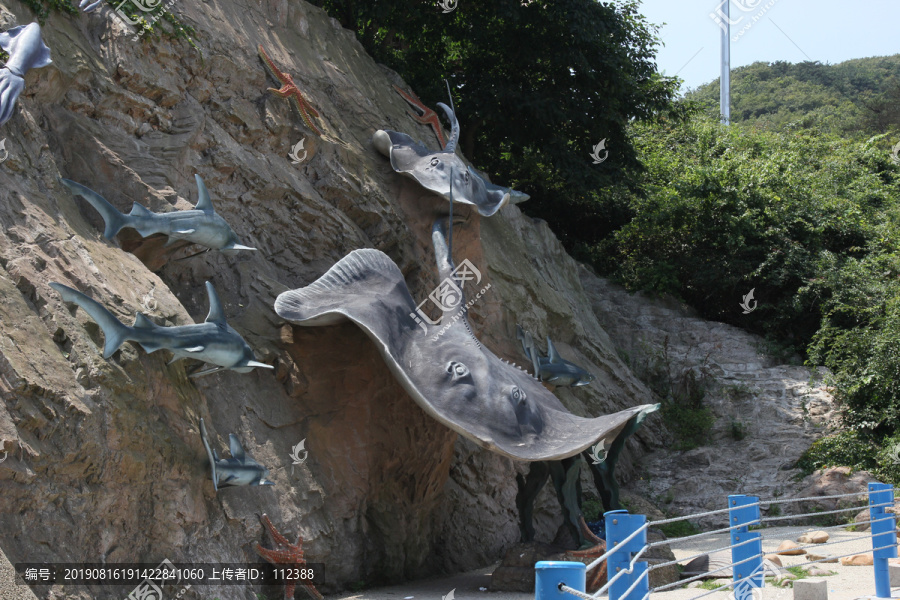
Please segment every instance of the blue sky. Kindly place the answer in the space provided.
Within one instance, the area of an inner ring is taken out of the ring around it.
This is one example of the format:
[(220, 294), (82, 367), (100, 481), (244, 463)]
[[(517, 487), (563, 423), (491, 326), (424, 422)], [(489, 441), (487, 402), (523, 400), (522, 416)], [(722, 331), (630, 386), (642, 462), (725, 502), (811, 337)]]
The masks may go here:
[[(730, 0), (732, 22), (742, 17), (741, 22), (731, 27), (732, 38), (740, 34), (739, 40), (731, 42), (731, 69), (758, 61), (772, 62), (782, 60), (794, 63), (809, 60), (833, 64), (849, 59), (900, 53), (900, 0)], [(682, 92), (718, 78), (720, 67), (721, 30), (710, 16), (725, 0), (642, 0), (640, 10), (650, 23), (662, 25), (658, 33), (664, 45), (658, 49), (657, 64), (660, 71), (683, 78)], [(756, 22), (751, 21), (762, 12)], [(750, 23), (750, 28), (740, 33)]]

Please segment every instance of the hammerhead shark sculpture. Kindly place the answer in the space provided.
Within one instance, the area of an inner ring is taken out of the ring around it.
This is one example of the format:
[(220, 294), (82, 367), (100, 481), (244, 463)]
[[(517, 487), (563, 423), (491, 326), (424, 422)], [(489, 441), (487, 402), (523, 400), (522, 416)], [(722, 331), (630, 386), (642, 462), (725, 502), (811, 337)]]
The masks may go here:
[[(474, 205), (482, 216), (492, 216), (509, 202), (518, 203), (529, 199), (527, 194), (493, 184), (481, 177), (475, 170), (464, 163), (455, 153), (460, 134), (460, 127), (453, 109), (442, 103), (437, 103), (451, 123), (451, 136), (442, 150), (433, 152), (406, 134), (388, 130), (377, 130), (373, 137), (373, 144), (378, 151), (389, 158), (394, 170), (412, 178), (425, 188), (440, 195), (448, 201)], [(451, 199), (451, 186), (454, 193)]]
[[(608, 445), (613, 442), (632, 417), (647, 409), (649, 405), (635, 407), (597, 418), (584, 418), (571, 414), (556, 397), (538, 381), (523, 370), (502, 360), (480, 344), (469, 328), (462, 302), (445, 310), (438, 325), (425, 324), (427, 331), (408, 314), (416, 314), (416, 307), (399, 267), (386, 255), (375, 249), (362, 249), (351, 252), (313, 283), (303, 288), (280, 294), (274, 303), (277, 314), (290, 322), (305, 326), (329, 325), (348, 319), (360, 326), (373, 341), (395, 377), (417, 404), (435, 419), (483, 447), (518, 460), (532, 461), (562, 459), (579, 453), (602, 440)], [(432, 234), (440, 281), (450, 278), (455, 270), (447, 245), (447, 218), (435, 221)]]
[(560, 357), (558, 352), (549, 337), (547, 337), (548, 351), (548, 356), (541, 356), (530, 333), (523, 331), (521, 327), (517, 324), (517, 339), (521, 342), (524, 353), (532, 362), (534, 370), (541, 380), (559, 386), (577, 387), (587, 385), (595, 379), (593, 375), (577, 365)]
[(216, 492), (220, 487), (233, 486), (248, 486), (275, 485), (272, 481), (266, 479), (269, 475), (269, 470), (246, 453), (239, 440), (234, 434), (229, 434), (229, 445), (232, 458), (226, 459), (220, 459), (214, 449), (210, 446), (204, 420), (200, 418), (200, 431), (202, 440), (209, 458), (214, 486)]
[(74, 303), (83, 309), (103, 330), (105, 338), (103, 357), (108, 358), (117, 351), (125, 341), (136, 341), (146, 352), (152, 353), (165, 348), (175, 355), (169, 364), (185, 358), (192, 358), (217, 366), (193, 373), (189, 377), (197, 377), (223, 370), (233, 370), (240, 373), (246, 373), (257, 367), (271, 369), (275, 367), (254, 360), (253, 351), (238, 333), (227, 324), (222, 305), (211, 283), (206, 282), (210, 308), (205, 323), (167, 327), (156, 325), (140, 312), (136, 313), (134, 325), (130, 327), (123, 324), (99, 303), (78, 291), (58, 283), (49, 283), (66, 302)]
[(131, 210), (128, 215), (123, 214), (96, 192), (71, 180), (61, 178), (60, 182), (64, 185), (75, 195), (81, 196), (99, 212), (105, 223), (104, 237), (111, 240), (122, 228), (134, 228), (143, 238), (160, 232), (168, 236), (167, 246), (178, 240), (183, 240), (217, 250), (228, 252), (256, 249), (238, 243), (238, 237), (225, 220), (215, 212), (209, 194), (203, 181), (199, 175), (195, 175), (199, 196), (195, 209), (160, 213), (154, 213), (135, 201)]

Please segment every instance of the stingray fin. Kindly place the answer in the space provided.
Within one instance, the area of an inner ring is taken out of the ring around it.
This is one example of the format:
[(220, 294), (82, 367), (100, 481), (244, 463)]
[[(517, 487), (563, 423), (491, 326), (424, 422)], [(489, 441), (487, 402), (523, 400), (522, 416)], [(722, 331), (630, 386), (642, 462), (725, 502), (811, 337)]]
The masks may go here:
[(234, 434), (229, 434), (229, 444), (230, 450), (232, 457), (242, 462), (246, 460), (245, 452), (238, 437)]
[(209, 300), (209, 312), (205, 322), (210, 322), (223, 325), (226, 324), (226, 320), (223, 308), (216, 292), (211, 283), (207, 280), (206, 284)]
[(16, 54), (20, 45), (25, 49), (32, 46), (27, 62), (24, 66), (24, 70), (43, 67), (52, 63), (50, 50), (42, 40), (40, 26), (34, 22), (27, 25), (14, 27), (0, 34), (0, 47), (12, 57)]
[(280, 294), (275, 302), (276, 313), (286, 320), (303, 325), (327, 325), (350, 319), (364, 329), (369, 336), (379, 340), (385, 349), (398, 345), (389, 342), (398, 336), (420, 330), (410, 315), (415, 314), (416, 306), (409, 292), (402, 274), (396, 264), (383, 252), (372, 249), (360, 249), (352, 252), (343, 258), (316, 281), (305, 287)]
[(548, 357), (550, 363), (558, 364), (563, 362), (551, 340), (548, 335), (547, 339), (548, 349)]
[(196, 210), (200, 210), (206, 212), (215, 212), (208, 192), (204, 182), (200, 176), (195, 174), (195, 178), (198, 189), (198, 201), (195, 207)]

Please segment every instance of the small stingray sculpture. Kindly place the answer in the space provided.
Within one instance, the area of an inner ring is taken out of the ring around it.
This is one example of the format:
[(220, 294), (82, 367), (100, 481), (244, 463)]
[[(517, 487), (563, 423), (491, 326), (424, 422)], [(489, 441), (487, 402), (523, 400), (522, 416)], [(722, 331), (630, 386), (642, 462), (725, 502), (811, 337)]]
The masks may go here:
[(541, 380), (557, 386), (577, 387), (587, 385), (594, 380), (594, 376), (586, 370), (571, 362), (561, 358), (549, 337), (547, 338), (548, 350), (548, 357), (541, 356), (530, 333), (523, 331), (521, 327), (517, 324), (517, 339), (521, 342), (524, 354), (532, 361), (534, 370)]
[[(373, 341), (393, 374), (419, 406), (435, 419), (485, 448), (519, 460), (536, 461), (571, 457), (604, 439), (610, 445), (632, 417), (649, 406), (640, 406), (596, 418), (581, 418), (570, 413), (554, 395), (528, 373), (502, 360), (481, 345), (471, 332), (464, 312), (457, 309), (464, 301), (445, 311), (439, 325), (425, 324), (426, 331), (409, 316), (416, 313), (416, 305), (396, 264), (382, 252), (370, 248), (351, 252), (316, 281), (304, 288), (282, 293), (275, 302), (275, 310), (283, 319), (305, 326), (329, 325), (348, 319), (360, 326)], [(432, 235), (440, 280), (451, 278), (455, 269), (449, 254), (446, 236), (447, 218), (435, 222)]]
[(214, 486), (217, 492), (219, 487), (234, 486), (251, 486), (274, 485), (272, 481), (268, 480), (269, 470), (260, 464), (248, 454), (244, 450), (240, 441), (234, 434), (229, 434), (229, 445), (232, 458), (226, 459), (220, 459), (214, 449), (210, 446), (204, 420), (200, 418), (200, 431), (202, 440), (209, 458)]
[[(516, 203), (529, 199), (529, 195), (490, 183), (480, 176), (477, 171), (465, 164), (455, 153), (460, 133), (460, 128), (453, 109), (442, 103), (437, 103), (451, 122), (451, 136), (443, 150), (433, 152), (406, 134), (388, 130), (377, 130), (372, 139), (376, 149), (390, 159), (391, 165), (396, 172), (409, 176), (425, 188), (440, 195), (446, 200), (475, 206), (482, 216), (492, 216), (509, 202)], [(451, 186), (454, 193), (451, 198)]]
[(174, 354), (170, 364), (185, 358), (193, 358), (216, 366), (202, 371), (191, 373), (190, 377), (197, 377), (223, 370), (233, 370), (244, 374), (257, 367), (271, 369), (275, 367), (254, 360), (253, 351), (238, 333), (227, 324), (223, 308), (211, 283), (206, 282), (210, 306), (206, 323), (167, 327), (156, 325), (140, 312), (136, 313), (134, 326), (130, 327), (123, 324), (99, 303), (78, 291), (58, 283), (49, 283), (66, 302), (74, 303), (83, 309), (102, 328), (105, 338), (103, 357), (108, 359), (126, 341), (136, 341), (146, 352), (152, 353), (165, 348)]
[(215, 212), (211, 199), (203, 181), (198, 174), (194, 176), (198, 187), (198, 202), (193, 210), (185, 210), (162, 213), (153, 213), (137, 202), (133, 203), (131, 211), (127, 216), (120, 212), (99, 194), (88, 188), (71, 180), (60, 178), (60, 182), (68, 188), (74, 195), (81, 196), (99, 212), (105, 223), (104, 237), (111, 239), (124, 228), (134, 228), (143, 238), (161, 232), (169, 237), (166, 247), (179, 240), (183, 240), (228, 253), (244, 250), (256, 250), (253, 248), (239, 244), (235, 233), (224, 219)]
[(11, 118), (16, 100), (24, 89), (24, 78), (27, 71), (33, 68), (39, 68), (51, 64), (50, 49), (42, 42), (40, 26), (36, 22), (25, 26), (18, 26), (0, 34), (0, 48), (9, 54), (9, 58), (5, 65), (0, 71), (0, 126)]

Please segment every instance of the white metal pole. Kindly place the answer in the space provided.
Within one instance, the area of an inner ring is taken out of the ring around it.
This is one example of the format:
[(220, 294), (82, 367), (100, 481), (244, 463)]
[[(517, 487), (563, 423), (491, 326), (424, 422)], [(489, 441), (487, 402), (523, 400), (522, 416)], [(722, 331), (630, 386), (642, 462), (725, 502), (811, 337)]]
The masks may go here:
[(720, 97), (720, 111), (722, 115), (722, 123), (727, 125), (730, 124), (730, 24), (730, 0), (726, 0), (723, 5), (725, 13), (724, 22), (724, 26), (722, 29), (721, 58)]

